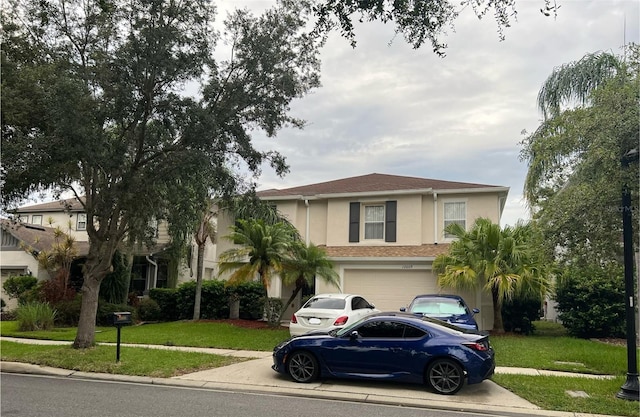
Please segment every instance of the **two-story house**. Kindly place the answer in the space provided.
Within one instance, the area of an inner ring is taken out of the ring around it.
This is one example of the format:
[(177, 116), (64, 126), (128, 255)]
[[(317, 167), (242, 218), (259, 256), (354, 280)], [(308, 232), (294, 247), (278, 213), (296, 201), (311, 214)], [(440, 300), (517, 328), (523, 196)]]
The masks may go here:
[[(41, 279), (48, 279), (48, 273), (39, 267), (36, 257), (38, 251), (49, 250), (54, 242), (54, 231), (56, 227), (76, 238), (77, 259), (72, 270), (72, 277), (81, 280), (81, 262), (88, 252), (89, 240), (87, 232), (87, 216), (81, 203), (75, 198), (20, 207), (12, 212), (13, 219), (0, 219), (1, 246), (0, 269), (3, 283), (10, 276), (25, 274), (31, 274)], [(172, 287), (181, 282), (196, 279), (197, 249), (194, 242), (188, 259), (181, 261), (177, 268), (177, 276), (171, 276), (169, 263), (177, 261), (165, 252), (170, 240), (165, 222), (159, 222), (155, 226), (157, 231), (155, 245), (151, 247), (144, 245), (135, 245), (131, 250), (132, 262), (130, 291), (142, 295), (152, 288)], [(208, 240), (205, 250), (205, 257), (203, 275), (205, 279), (215, 278), (215, 243)], [(2, 297), (11, 309), (15, 306), (15, 300), (9, 300), (2, 290)], [(32, 248), (31, 253), (24, 248)]]
[[(407, 305), (415, 295), (425, 293), (454, 293), (451, 289), (439, 288), (431, 265), (436, 256), (447, 251), (452, 238), (443, 231), (449, 223), (458, 223), (468, 229), (477, 217), (486, 217), (499, 223), (509, 189), (507, 187), (381, 174), (366, 175), (284, 189), (274, 189), (257, 192), (260, 198), (271, 203), (296, 226), (305, 241), (323, 247), (340, 277), (340, 289), (328, 285), (319, 280), (315, 283), (315, 293), (332, 292), (358, 293), (383, 310), (396, 310)], [(492, 303), (489, 293), (459, 292), (472, 308), (477, 307), (481, 312), (477, 320), (482, 329), (492, 329)], [(274, 279), (269, 290), (269, 296), (288, 299), (293, 289)], [(221, 217), (218, 221), (220, 235), (224, 235), (233, 219)], [(232, 244), (222, 239), (217, 243), (220, 253), (228, 249)], [(297, 310), (300, 306), (298, 301), (289, 307), (290, 312)]]

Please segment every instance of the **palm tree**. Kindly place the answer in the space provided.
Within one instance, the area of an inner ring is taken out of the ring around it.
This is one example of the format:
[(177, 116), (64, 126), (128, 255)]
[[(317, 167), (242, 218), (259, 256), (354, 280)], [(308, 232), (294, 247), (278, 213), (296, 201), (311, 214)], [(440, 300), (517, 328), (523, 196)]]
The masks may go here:
[(340, 289), (339, 276), (333, 268), (332, 262), (328, 259), (324, 250), (311, 243), (307, 245), (297, 240), (292, 246), (291, 255), (284, 260), (284, 264), (283, 283), (288, 284), (295, 283), (295, 287), (288, 301), (284, 304), (279, 316), (278, 322), (282, 321), (282, 317), (288, 306), (292, 302), (302, 289), (311, 284), (313, 279), (318, 277)]
[(543, 298), (550, 289), (550, 285), (545, 276), (544, 263), (530, 245), (533, 232), (530, 225), (520, 223), (513, 227), (507, 226), (501, 230), (499, 225), (486, 218), (478, 218), (468, 233), (458, 224), (450, 224), (445, 230), (458, 239), (452, 243), (448, 253), (436, 257), (433, 266), (438, 275), (439, 286), (463, 289), (475, 289), (479, 286), (492, 295), (494, 321), (492, 330), (497, 333), (504, 333), (504, 329), (501, 311), (503, 302), (516, 295), (531, 293)]
[(291, 249), (294, 233), (290, 224), (282, 222), (270, 224), (261, 219), (238, 219), (236, 225), (232, 226), (232, 232), (224, 237), (238, 245), (222, 253), (219, 257), (219, 275), (232, 271), (227, 283), (232, 284), (251, 281), (258, 277), (264, 286), (266, 294), (273, 276), (280, 274), (283, 270), (283, 260)]

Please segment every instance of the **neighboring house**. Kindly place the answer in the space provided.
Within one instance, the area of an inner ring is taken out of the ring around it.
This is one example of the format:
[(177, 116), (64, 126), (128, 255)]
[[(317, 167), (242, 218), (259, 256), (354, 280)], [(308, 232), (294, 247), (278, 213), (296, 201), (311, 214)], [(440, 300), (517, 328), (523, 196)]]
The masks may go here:
[[(452, 290), (438, 288), (432, 264), (435, 257), (447, 251), (452, 238), (444, 233), (445, 226), (451, 223), (458, 223), (469, 229), (477, 217), (486, 217), (499, 223), (509, 189), (507, 187), (380, 174), (370, 174), (361, 176), (279, 190), (275, 189), (258, 192), (259, 198), (272, 204), (296, 226), (305, 241), (323, 247), (339, 273), (342, 292), (361, 294), (381, 310), (396, 310), (408, 304), (415, 295), (423, 293), (452, 293)], [(493, 325), (492, 302), (489, 294), (468, 291), (459, 293), (472, 308), (477, 307), (481, 312), (477, 320), (481, 329), (491, 329)], [(274, 280), (269, 290), (269, 296), (288, 299), (294, 287), (283, 286), (279, 280)], [(227, 235), (233, 219), (222, 216), (218, 219), (219, 235)], [(335, 292), (339, 290), (317, 279), (314, 293)], [(219, 239), (218, 246), (219, 254), (232, 247), (227, 240)], [(290, 313), (299, 308), (299, 300), (289, 307)]]
[[(27, 275), (32, 275), (42, 279), (49, 279), (49, 272), (41, 268), (36, 258), (39, 252), (50, 249), (55, 241), (54, 228), (4, 219), (0, 219), (0, 236), (1, 246), (0, 269), (1, 287), (10, 276)], [(0, 296), (7, 304), (7, 309), (14, 309), (17, 305), (17, 300), (9, 298), (5, 293), (4, 289), (0, 287)], [(77, 242), (76, 249), (79, 257), (84, 257), (88, 252), (88, 242)]]
[[(13, 220), (1, 219), (2, 244), (0, 262), (3, 282), (9, 276), (30, 273), (41, 279), (48, 279), (48, 274), (40, 269), (34, 256), (23, 249), (26, 245), (43, 250), (50, 248), (53, 241), (51, 238), (54, 228), (58, 227), (75, 237), (79, 250), (77, 263), (81, 264), (82, 260), (88, 253), (87, 217), (81, 204), (76, 198), (21, 207), (12, 211)], [(183, 260), (178, 268), (178, 276), (172, 280), (169, 276), (169, 263), (173, 261), (165, 251), (169, 242), (167, 225), (161, 221), (157, 226), (156, 244), (152, 247), (137, 244), (132, 251), (133, 261), (130, 291), (144, 296), (150, 288), (169, 287), (178, 283), (195, 279), (197, 260), (197, 248), (194, 243), (187, 260)], [(204, 279), (215, 278), (215, 244), (208, 240), (205, 252)], [(3, 294), (4, 302), (9, 302)]]

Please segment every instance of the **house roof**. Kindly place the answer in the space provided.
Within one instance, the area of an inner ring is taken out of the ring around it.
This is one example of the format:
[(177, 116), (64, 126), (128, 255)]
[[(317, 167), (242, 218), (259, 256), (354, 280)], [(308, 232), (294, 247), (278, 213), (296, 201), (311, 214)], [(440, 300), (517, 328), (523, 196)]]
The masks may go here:
[(58, 200), (50, 202), (37, 204), (33, 205), (25, 206), (12, 210), (12, 212), (20, 213), (35, 212), (63, 212), (67, 211), (78, 212), (78, 211), (82, 212), (85, 210), (81, 203), (77, 198), (73, 197), (68, 199)]
[(328, 246), (320, 245), (319, 247), (323, 248), (329, 258), (426, 258), (434, 258), (441, 254), (447, 253), (450, 244), (424, 244), (416, 246), (361, 246), (357, 245), (351, 246)]
[(427, 192), (458, 191), (472, 192), (487, 191), (504, 192), (508, 191), (508, 187), (473, 183), (459, 182), (422, 178), (374, 173), (370, 174), (284, 189), (272, 189), (260, 191), (256, 194), (262, 198), (330, 195), (387, 192), (411, 192), (420, 191)]
[[(39, 252), (45, 250), (50, 250), (55, 243), (55, 228), (41, 226), (37, 225), (27, 224), (6, 219), (0, 219), (0, 225), (3, 231), (12, 235), (23, 244)], [(88, 255), (89, 245), (88, 241), (76, 241), (75, 244), (77, 251), (77, 256), (82, 257)]]
[[(4, 232), (9, 233), (26, 246), (30, 247), (39, 252), (45, 250), (50, 250), (55, 243), (55, 232), (56, 228), (47, 227), (38, 225), (29, 224), (7, 219), (0, 219), (0, 226)], [(166, 244), (157, 244), (150, 246), (140, 244), (133, 247), (133, 254), (137, 256), (156, 255), (164, 251), (170, 245)], [(89, 241), (76, 240), (75, 244), (77, 251), (76, 257), (84, 257), (88, 255), (89, 249)]]

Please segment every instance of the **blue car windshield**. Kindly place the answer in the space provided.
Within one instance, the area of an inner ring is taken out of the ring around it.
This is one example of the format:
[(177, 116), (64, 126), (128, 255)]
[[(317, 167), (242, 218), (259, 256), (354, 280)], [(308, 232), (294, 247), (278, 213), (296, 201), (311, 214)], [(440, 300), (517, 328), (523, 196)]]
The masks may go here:
[(411, 313), (421, 313), (427, 315), (460, 315), (469, 314), (464, 304), (458, 300), (454, 299), (433, 298), (431, 299), (426, 298), (422, 299), (416, 299), (410, 309)]

